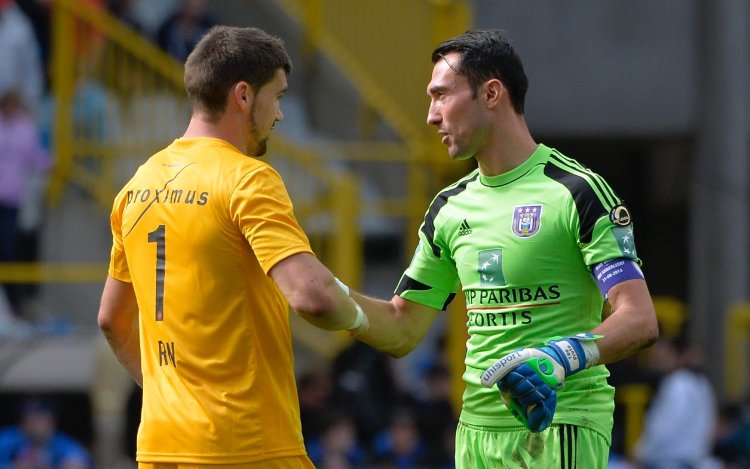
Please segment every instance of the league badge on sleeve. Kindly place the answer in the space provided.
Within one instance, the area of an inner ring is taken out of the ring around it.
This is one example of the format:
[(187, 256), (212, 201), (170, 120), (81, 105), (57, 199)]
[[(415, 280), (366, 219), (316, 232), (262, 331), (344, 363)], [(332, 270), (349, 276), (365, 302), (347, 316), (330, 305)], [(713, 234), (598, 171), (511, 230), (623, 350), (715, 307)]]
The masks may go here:
[(630, 213), (628, 209), (623, 205), (617, 205), (611, 209), (609, 216), (611, 221), (616, 225), (621, 226), (628, 226), (632, 221)]
[(521, 238), (525, 238), (533, 236), (539, 231), (541, 222), (542, 205), (524, 205), (514, 207), (512, 230), (515, 235)]

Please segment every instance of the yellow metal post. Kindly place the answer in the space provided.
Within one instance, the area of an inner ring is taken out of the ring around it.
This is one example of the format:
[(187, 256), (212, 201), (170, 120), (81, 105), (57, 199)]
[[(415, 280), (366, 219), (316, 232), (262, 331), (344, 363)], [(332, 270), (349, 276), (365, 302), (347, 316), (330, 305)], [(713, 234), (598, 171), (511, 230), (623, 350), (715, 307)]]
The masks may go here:
[(359, 187), (353, 176), (347, 175), (341, 175), (335, 183), (333, 190), (334, 198), (331, 208), (334, 218), (329, 243), (329, 251), (331, 266), (334, 273), (354, 289), (361, 289), (362, 261), (363, 247), (359, 224), (359, 209), (360, 205)]
[(651, 397), (651, 391), (648, 385), (642, 384), (625, 384), (617, 387), (616, 392), (616, 401), (623, 405), (625, 414), (624, 419), (624, 451), (626, 456), (633, 456), (636, 445), (640, 437), (644, 419), (645, 409)]
[(750, 303), (740, 303), (733, 306), (729, 311), (726, 324), (725, 343), (725, 382), (727, 397), (732, 400), (740, 401), (747, 392), (749, 386), (748, 379), (748, 345), (750, 341)]
[(55, 162), (49, 185), (48, 196), (51, 203), (59, 202), (67, 180), (72, 170), (73, 164), (73, 126), (72, 109), (75, 85), (74, 52), (69, 40), (73, 35), (73, 18), (68, 8), (70, 0), (55, 0), (52, 12), (52, 51), (51, 64), (52, 92), (55, 97), (55, 112), (53, 132), (53, 154)]
[(473, 22), (472, 11), (470, 6), (467, 2), (460, 0), (429, 0), (433, 7), (433, 34), (432, 38), (435, 45), (453, 36), (457, 35), (466, 31)]

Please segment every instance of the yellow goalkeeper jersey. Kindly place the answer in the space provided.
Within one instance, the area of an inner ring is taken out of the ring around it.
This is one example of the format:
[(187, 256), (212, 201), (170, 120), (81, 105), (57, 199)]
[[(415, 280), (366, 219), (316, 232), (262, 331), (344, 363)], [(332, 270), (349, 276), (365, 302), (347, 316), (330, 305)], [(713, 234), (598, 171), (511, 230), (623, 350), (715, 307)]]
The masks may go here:
[(133, 284), (139, 308), (140, 342), (144, 390), (141, 425), (139, 429), (137, 459), (143, 462), (214, 463), (231, 464), (304, 454), (296, 386), (294, 376), (288, 304), (267, 272), (279, 261), (296, 253), (311, 252), (310, 243), (293, 215), (292, 204), (279, 174), (266, 163), (246, 156), (227, 142), (211, 138), (178, 139), (144, 163), (116, 197), (111, 215), (113, 242), (109, 272), (112, 277)]

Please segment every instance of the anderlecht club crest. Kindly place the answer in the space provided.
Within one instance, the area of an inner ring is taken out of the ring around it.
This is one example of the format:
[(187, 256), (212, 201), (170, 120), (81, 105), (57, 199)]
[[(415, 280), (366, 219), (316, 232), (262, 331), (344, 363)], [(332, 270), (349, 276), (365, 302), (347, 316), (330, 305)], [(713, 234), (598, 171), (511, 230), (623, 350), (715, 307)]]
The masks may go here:
[(515, 235), (521, 238), (525, 238), (533, 236), (539, 231), (540, 227), (542, 209), (542, 205), (524, 205), (515, 207), (514, 210), (512, 230)]

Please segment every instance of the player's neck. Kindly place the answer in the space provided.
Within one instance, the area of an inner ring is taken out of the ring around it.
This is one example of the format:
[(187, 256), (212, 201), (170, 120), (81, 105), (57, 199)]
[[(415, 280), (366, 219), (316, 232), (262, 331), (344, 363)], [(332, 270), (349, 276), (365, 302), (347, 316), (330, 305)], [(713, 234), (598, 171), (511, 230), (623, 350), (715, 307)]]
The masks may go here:
[(527, 161), (537, 148), (537, 144), (529, 132), (522, 118), (512, 126), (504, 126), (496, 131), (488, 143), (476, 156), (481, 175), (492, 176), (507, 173)]
[(243, 141), (240, 133), (234, 130), (234, 126), (228, 125), (224, 115), (216, 122), (209, 121), (200, 115), (193, 115), (182, 138), (191, 138), (208, 137), (220, 139), (229, 143), (239, 149), (245, 148), (247, 143)]

